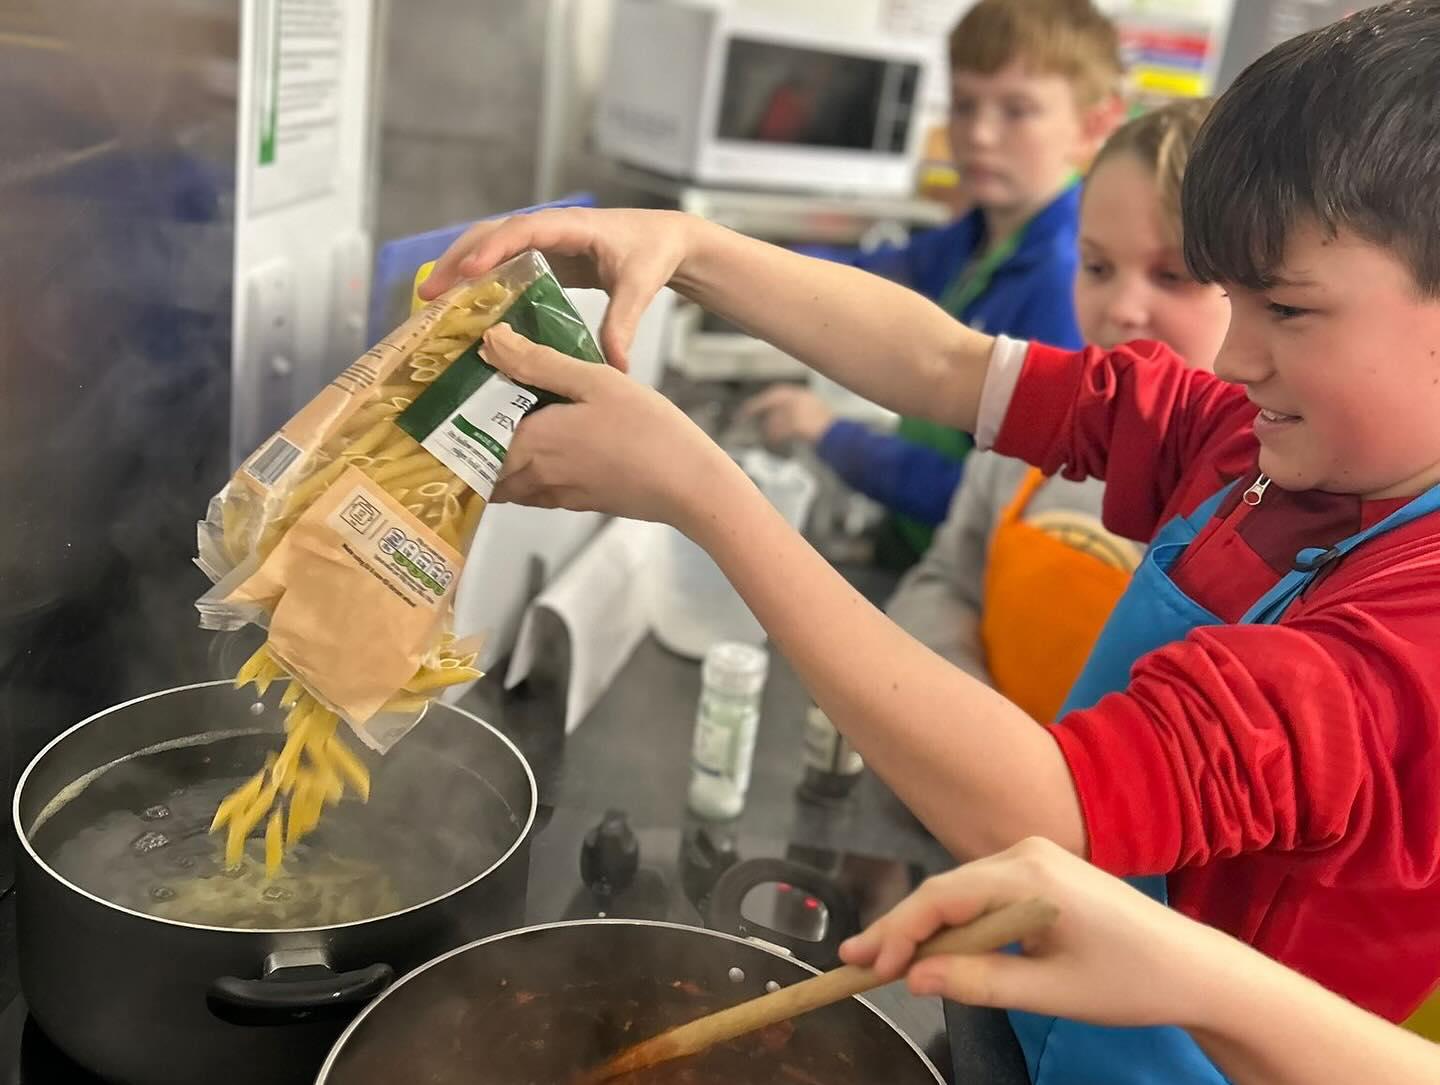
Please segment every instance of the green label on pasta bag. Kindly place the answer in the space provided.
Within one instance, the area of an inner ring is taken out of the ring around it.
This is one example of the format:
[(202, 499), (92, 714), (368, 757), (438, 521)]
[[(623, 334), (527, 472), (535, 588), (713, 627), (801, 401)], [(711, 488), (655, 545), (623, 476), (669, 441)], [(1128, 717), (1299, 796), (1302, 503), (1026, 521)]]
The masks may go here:
[[(478, 356), (478, 341), (456, 359), (396, 420), (396, 424), (488, 501), (491, 495), (515, 429), (521, 419), (533, 407), (560, 400), (553, 394), (512, 382)], [(585, 361), (603, 364), (603, 358), (589, 331), (555, 278), (542, 274), (512, 304), (501, 319), (522, 336)]]
[(486, 500), (490, 499), (516, 426), (537, 401), (535, 393), (511, 382), (497, 373), (493, 375), (421, 441), (421, 445)]
[(489, 433), (473, 425), (461, 415), (457, 414), (449, 421), (466, 436), (478, 443), (493, 455), (503, 460), (508, 449), (498, 441), (491, 437)]
[(431, 383), (396, 419), (396, 425), (422, 444), (434, 429), (449, 416), (484, 383), (496, 375), (496, 371), (479, 357), (477, 342), (462, 354)]
[[(500, 319), (524, 337), (585, 361), (603, 364), (603, 358), (587, 327), (553, 276), (545, 275), (535, 280), (511, 305)], [(396, 424), (416, 440), (424, 444), (436, 427), (451, 417), (461, 405), (498, 373), (478, 355), (478, 340), (451, 364), (396, 420)], [(539, 406), (558, 401), (560, 397), (538, 389), (528, 389)]]

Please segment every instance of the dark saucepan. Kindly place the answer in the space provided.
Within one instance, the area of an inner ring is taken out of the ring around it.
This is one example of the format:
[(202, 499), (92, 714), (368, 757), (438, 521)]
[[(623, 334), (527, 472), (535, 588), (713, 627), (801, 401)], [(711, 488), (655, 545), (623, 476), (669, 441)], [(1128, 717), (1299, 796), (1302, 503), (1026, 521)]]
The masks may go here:
[(165, 691), (101, 712), (58, 738), (37, 756), (20, 780), (13, 813), (20, 838), (18, 915), (22, 988), (45, 1033), (73, 1058), (106, 1078), (136, 1085), (188, 1085), (207, 1080), (277, 1084), (310, 1081), (341, 1028), (389, 979), (452, 947), (515, 925), (523, 915), (529, 837), (538, 804), (533, 775), (514, 746), (480, 720), (451, 706), (435, 705), (416, 730), (383, 759), (374, 759), (371, 803), (347, 801), (327, 811), (319, 830), (286, 862), (285, 876), (269, 884), (258, 867), (258, 841), (239, 877), (228, 877), (219, 860), (220, 839), (206, 833), (216, 798), (253, 770), (282, 737), (278, 711), (249, 712), (251, 699), (219, 682)]
[[(758, 944), (710, 931), (657, 923), (598, 920), (532, 928), (475, 943), (422, 967), (392, 988), (356, 1019), (333, 1051), (318, 1085), (386, 1085), (399, 1081), (422, 1081), (431, 1085), (564, 1085), (626, 1046), (666, 1028), (764, 993), (768, 981), (787, 985), (814, 974), (809, 968)], [(869, 1004), (854, 998), (789, 1023), (626, 1078), (618, 1085), (744, 1085), (764, 1082), (785, 1085), (932, 1085), (942, 1079), (917, 1048)]]

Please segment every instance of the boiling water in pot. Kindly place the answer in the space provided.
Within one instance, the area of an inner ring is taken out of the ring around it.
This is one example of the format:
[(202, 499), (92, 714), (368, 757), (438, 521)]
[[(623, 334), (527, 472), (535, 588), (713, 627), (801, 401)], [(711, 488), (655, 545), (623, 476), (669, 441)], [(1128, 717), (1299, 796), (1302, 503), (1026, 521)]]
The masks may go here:
[(332, 925), (392, 912), (401, 905), (393, 872), (354, 856), (371, 853), (356, 836), (357, 821), (338, 809), (288, 857), (281, 875), (265, 879), (262, 841), (251, 838), (243, 864), (232, 870), (223, 865), (223, 836), (207, 832), (217, 802), (245, 778), (238, 777), (150, 796), (160, 800), (142, 810), (114, 809), (59, 842), (49, 860), (60, 876), (113, 903), (159, 917), (213, 926), (243, 928), (285, 928)]
[[(327, 810), (318, 828), (287, 855), (281, 875), (267, 880), (258, 830), (250, 840), (241, 866), (227, 870), (223, 862), (224, 834), (208, 832), (218, 801), (249, 777), (278, 737), (266, 731), (227, 734), (214, 740), (169, 744), (117, 762), (69, 787), (43, 814), (28, 836), (36, 850), (65, 880), (114, 904), (157, 917), (209, 926), (244, 929), (288, 929), (331, 925), (368, 919), (427, 901), (476, 876), (497, 860), (520, 832), (514, 812), (483, 779), (441, 764), (419, 745), (380, 761), (369, 805), (350, 798)], [(456, 793), (444, 801), (447, 770)]]

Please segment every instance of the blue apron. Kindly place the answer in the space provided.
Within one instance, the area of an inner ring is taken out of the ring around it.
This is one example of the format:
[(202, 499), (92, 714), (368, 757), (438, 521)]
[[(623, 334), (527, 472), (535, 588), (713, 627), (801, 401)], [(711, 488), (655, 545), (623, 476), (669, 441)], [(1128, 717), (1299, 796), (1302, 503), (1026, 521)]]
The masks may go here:
[[(1172, 1027), (1106, 1028), (1050, 1017), (1011, 1011), (1011, 1025), (1024, 1052), (1031, 1081), (1037, 1085), (1222, 1085), (1226, 1080), (1184, 1030)], [(1128, 687), (1132, 666), (1142, 655), (1185, 637), (1193, 628), (1224, 623), (1190, 598), (1171, 579), (1169, 573), (1187, 546), (1217, 511), (1229, 488), (1225, 487), (1189, 516), (1173, 519), (1156, 536), (1128, 588), (1116, 606), (1062, 710), (1062, 714), (1095, 705), (1105, 694)], [(1306, 548), (1297, 555), (1293, 569), (1243, 615), (1241, 624), (1273, 624), (1324, 568), (1370, 539), (1440, 509), (1440, 486), (1436, 486), (1373, 526), (1326, 549)], [(1169, 903), (1164, 875), (1132, 879), (1130, 883), (1161, 903)]]

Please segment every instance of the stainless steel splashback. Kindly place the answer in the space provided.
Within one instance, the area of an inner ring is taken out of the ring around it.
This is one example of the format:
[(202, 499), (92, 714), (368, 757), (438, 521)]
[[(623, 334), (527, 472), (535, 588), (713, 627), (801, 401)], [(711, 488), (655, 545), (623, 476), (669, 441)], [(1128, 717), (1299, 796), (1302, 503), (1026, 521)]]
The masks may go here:
[(17, 772), (45, 739), (92, 711), (123, 697), (201, 674), (209, 644), (196, 634), (192, 600), (206, 585), (189, 563), (195, 519), (228, 470), (239, 0), (0, 0), (0, 502), (0, 782), (7, 805)]

